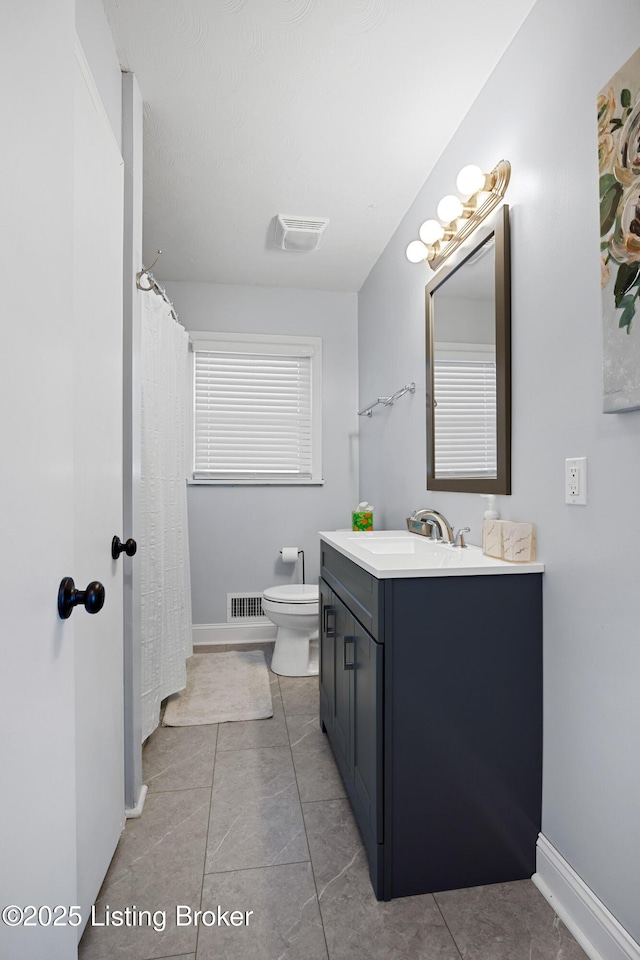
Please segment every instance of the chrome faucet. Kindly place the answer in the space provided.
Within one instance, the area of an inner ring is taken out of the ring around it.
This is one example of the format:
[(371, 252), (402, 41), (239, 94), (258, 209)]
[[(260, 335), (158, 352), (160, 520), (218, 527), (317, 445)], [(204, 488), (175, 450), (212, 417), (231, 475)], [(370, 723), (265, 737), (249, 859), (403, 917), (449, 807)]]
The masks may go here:
[(465, 541), (464, 534), (470, 532), (470, 527), (465, 527), (458, 530), (455, 535), (452, 546), (457, 547), (464, 548), (468, 547)]
[[(431, 527), (431, 538), (448, 543), (452, 543), (454, 539), (452, 527), (443, 515), (434, 510), (426, 509), (414, 511), (407, 523), (411, 531), (411, 521), (417, 525), (421, 523), (428, 523)], [(434, 538), (434, 531), (436, 535)]]

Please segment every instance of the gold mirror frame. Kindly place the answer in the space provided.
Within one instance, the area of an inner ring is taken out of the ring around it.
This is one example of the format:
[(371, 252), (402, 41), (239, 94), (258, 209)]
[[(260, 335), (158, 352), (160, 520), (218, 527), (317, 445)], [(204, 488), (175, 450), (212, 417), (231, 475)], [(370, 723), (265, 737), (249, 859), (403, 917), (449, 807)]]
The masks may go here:
[[(460, 251), (461, 255), (438, 273), (425, 288), (426, 308), (426, 368), (427, 490), (479, 493), (511, 494), (511, 287), (509, 209), (507, 205), (503, 205), (491, 220), (480, 229), (469, 252)], [(494, 278), (495, 282), (496, 403), (497, 465), (497, 476), (490, 478), (449, 477), (435, 478), (434, 385), (433, 369), (434, 345), (434, 315), (433, 296), (452, 274), (464, 265), (493, 235), (495, 240)]]

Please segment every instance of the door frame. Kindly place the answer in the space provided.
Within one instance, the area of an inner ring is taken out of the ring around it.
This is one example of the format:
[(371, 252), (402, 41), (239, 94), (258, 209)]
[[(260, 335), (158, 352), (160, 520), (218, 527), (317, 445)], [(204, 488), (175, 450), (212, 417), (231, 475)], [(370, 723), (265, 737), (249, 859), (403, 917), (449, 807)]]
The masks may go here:
[[(85, 923), (99, 890), (124, 827), (123, 660), (123, 564), (112, 559), (110, 548), (113, 527), (122, 523), (122, 325), (123, 161), (119, 146), (77, 33), (74, 46), (74, 236), (73, 259), (74, 317), (74, 502), (69, 514), (74, 533), (74, 574), (83, 586), (93, 575), (106, 584), (105, 610), (95, 618), (78, 611), (80, 633), (75, 652), (77, 898)], [(100, 263), (100, 288), (97, 293), (93, 268)], [(96, 416), (102, 421), (100, 430), (95, 430)], [(100, 364), (94, 344), (100, 343)], [(84, 926), (76, 928), (80, 937)]]
[[(123, 304), (123, 533), (120, 539), (138, 538), (140, 510), (141, 445), (141, 335), (142, 319), (141, 294), (136, 285), (136, 275), (142, 266), (143, 119), (143, 103), (135, 75), (131, 73), (122, 73), (122, 154), (125, 165), (124, 198)], [(142, 783), (141, 627), (140, 583), (140, 562), (138, 554), (132, 559), (124, 557), (124, 720), (125, 808), (127, 818), (138, 818), (142, 813), (148, 787)]]

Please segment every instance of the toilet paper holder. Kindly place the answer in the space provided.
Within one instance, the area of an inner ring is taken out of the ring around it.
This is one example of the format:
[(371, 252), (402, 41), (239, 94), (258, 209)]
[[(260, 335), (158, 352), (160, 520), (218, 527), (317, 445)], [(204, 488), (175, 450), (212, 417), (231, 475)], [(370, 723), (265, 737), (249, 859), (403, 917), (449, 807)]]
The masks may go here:
[[(304, 551), (298, 548), (297, 552), (297, 556), (302, 558), (302, 583), (305, 584), (305, 570)], [(294, 562), (290, 561), (284, 559), (284, 553), (282, 548), (279, 552), (283, 557), (283, 562)]]

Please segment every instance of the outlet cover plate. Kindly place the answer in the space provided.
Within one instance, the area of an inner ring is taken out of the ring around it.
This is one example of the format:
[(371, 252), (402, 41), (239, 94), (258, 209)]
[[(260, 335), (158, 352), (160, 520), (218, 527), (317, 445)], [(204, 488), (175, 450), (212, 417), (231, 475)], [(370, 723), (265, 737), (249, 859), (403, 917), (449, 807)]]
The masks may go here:
[(572, 505), (587, 505), (587, 458), (571, 458), (565, 460), (565, 503)]

